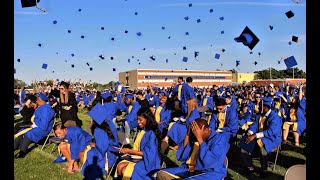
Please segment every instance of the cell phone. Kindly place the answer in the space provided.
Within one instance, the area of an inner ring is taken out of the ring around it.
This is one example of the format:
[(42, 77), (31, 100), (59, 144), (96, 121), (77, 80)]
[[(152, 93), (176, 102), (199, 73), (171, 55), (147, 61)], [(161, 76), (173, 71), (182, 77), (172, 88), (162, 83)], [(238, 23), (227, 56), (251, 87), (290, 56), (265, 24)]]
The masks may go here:
[(112, 147), (118, 151), (120, 151), (121, 148), (113, 146)]

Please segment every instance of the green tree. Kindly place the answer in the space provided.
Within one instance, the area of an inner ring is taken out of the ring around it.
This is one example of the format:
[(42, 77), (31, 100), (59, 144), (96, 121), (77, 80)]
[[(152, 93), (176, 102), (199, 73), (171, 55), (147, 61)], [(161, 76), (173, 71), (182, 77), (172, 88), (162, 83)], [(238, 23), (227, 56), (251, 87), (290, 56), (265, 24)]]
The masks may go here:
[(18, 79), (14, 79), (14, 88), (15, 88), (19, 87), (20, 89), (20, 87), (28, 85), (23, 81)]

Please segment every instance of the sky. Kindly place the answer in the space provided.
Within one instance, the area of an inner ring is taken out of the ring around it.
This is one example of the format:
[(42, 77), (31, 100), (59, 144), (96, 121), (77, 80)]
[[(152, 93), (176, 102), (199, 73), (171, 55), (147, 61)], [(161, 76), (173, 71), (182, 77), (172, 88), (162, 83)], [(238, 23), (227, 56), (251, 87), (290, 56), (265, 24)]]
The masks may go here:
[[(242, 73), (258, 71), (272, 67), (278, 70), (287, 69), (283, 59), (294, 55), (297, 62), (297, 67), (306, 72), (306, 1), (302, 0), (298, 4), (291, 0), (151, 0), (41, 0), (38, 6), (48, 11), (44, 13), (34, 7), (22, 8), (20, 0), (14, 0), (14, 65), (16, 72), (13, 76), (29, 84), (34, 80), (56, 79), (74, 81), (80, 79), (86, 82), (92, 81), (105, 84), (109, 82), (118, 80), (118, 73), (136, 69), (205, 70), (227, 70), (234, 69)], [(234, 38), (238, 37), (246, 26), (259, 38), (258, 44), (251, 50), (240, 42), (235, 42)], [(298, 42), (289, 44), (293, 35), (298, 37)], [(294, 14), (293, 18), (288, 18), (285, 13), (291, 10)], [(193, 51), (198, 51), (199, 55), (195, 60)], [(47, 70), (42, 68), (43, 63), (48, 64)], [(187, 62), (182, 61), (183, 57), (189, 57)], [(220, 54), (220, 58), (215, 60), (215, 54)], [(236, 67), (236, 60), (240, 60), (240, 65)], [(104, 56), (105, 60), (99, 59), (100, 55)], [(155, 60), (151, 60), (149, 56), (155, 56)], [(184, 20), (187, 15), (190, 20)], [(254, 60), (259, 64), (254, 66)], [(212, 14), (208, 11), (213, 8)], [(188, 7), (191, 2), (192, 7)], [(273, 26), (272, 31), (269, 26)], [(114, 42), (110, 38), (115, 38)], [(182, 50), (185, 45), (186, 50)], [(114, 60), (109, 59), (114, 56)], [(74, 68), (70, 67), (74, 63)], [(197, 23), (198, 18), (201, 22)], [(141, 36), (136, 35), (140, 32)], [(39, 42), (42, 46), (38, 46)]]

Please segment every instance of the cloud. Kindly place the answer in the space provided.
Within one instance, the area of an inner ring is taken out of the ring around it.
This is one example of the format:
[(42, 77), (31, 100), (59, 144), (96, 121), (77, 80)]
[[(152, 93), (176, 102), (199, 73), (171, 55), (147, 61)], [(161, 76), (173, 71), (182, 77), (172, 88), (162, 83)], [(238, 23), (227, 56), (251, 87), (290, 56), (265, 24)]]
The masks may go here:
[[(257, 2), (216, 2), (212, 3), (204, 2), (201, 2), (197, 3), (193, 3), (193, 5), (200, 6), (205, 6), (222, 5), (244, 5), (249, 6), (247, 5), (256, 6), (276, 6), (274, 7), (281, 6), (292, 6), (301, 7), (305, 7), (305, 3), (301, 4), (291, 3), (275, 3)], [(163, 4), (160, 6), (167, 7), (187, 7), (187, 4), (185, 3), (170, 3), (168, 4)]]

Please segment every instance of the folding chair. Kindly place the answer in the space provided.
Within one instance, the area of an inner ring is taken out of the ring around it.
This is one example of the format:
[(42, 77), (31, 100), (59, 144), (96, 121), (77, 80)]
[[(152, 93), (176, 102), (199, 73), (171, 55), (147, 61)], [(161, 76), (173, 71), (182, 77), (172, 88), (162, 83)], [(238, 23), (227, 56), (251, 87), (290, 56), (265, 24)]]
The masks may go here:
[(47, 143), (49, 139), (49, 137), (53, 137), (52, 136), (56, 137), (55, 133), (54, 132), (53, 127), (55, 126), (56, 122), (56, 114), (55, 114), (53, 119), (53, 123), (52, 128), (49, 134), (48, 134), (44, 143), (42, 146), (40, 151), (42, 151), (45, 146)]
[(118, 131), (117, 130), (118, 138), (120, 145), (121, 145), (125, 142), (126, 138), (126, 136), (124, 132)]
[(293, 165), (295, 166), (291, 166), (286, 172), (284, 178), (284, 180), (305, 180), (306, 178), (306, 165)]

